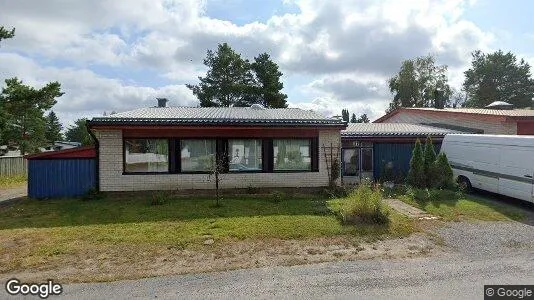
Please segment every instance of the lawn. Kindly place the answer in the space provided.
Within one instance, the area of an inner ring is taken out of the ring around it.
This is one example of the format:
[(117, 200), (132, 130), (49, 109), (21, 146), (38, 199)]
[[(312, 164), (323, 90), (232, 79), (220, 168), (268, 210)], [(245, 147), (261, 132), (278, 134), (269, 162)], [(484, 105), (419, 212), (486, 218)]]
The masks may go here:
[(526, 218), (525, 213), (520, 209), (512, 206), (505, 203), (501, 203), (473, 195), (458, 193), (453, 191), (445, 190), (440, 191), (434, 190), (427, 192), (423, 190), (417, 190), (413, 192), (402, 195), (398, 198), (409, 204), (422, 209), (431, 214), (442, 217), (445, 221), (508, 221), (513, 220), (520, 221)]
[[(175, 250), (182, 251), (211, 252), (215, 247), (220, 250), (243, 241), (252, 244), (269, 240), (301, 240), (323, 238), (341, 238), (353, 241), (359, 239), (372, 240), (389, 236), (396, 237), (407, 236), (415, 230), (413, 222), (397, 214), (392, 214), (390, 225), (370, 225), (344, 226), (330, 210), (331, 202), (323, 196), (294, 195), (276, 203), (272, 197), (259, 195), (225, 196), (222, 207), (215, 207), (213, 197), (189, 197), (167, 196), (164, 205), (151, 205), (151, 196), (109, 196), (103, 199), (84, 201), (80, 199), (66, 199), (44, 200), (27, 199), (0, 208), (0, 274), (9, 274), (35, 269), (51, 270), (66, 265), (76, 268), (88, 267), (84, 264), (78, 266), (79, 261), (97, 262), (100, 268), (110, 261), (122, 266), (139, 263), (144, 259), (155, 261), (161, 253)], [(214, 245), (207, 248), (205, 240), (213, 240)]]

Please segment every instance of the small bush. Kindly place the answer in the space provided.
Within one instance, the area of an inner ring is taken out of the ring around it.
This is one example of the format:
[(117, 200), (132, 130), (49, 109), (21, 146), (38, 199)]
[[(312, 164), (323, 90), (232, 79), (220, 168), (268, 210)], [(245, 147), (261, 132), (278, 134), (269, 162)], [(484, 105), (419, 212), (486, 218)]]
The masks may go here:
[(82, 196), (82, 200), (85, 201), (90, 201), (103, 199), (104, 197), (103, 193), (100, 192), (95, 188), (94, 187), (90, 189)]
[(450, 189), (454, 188), (453, 173), (452, 169), (445, 154), (444, 153), (440, 153), (437, 158), (434, 164), (434, 168), (436, 173), (434, 177), (433, 183), (433, 187), (441, 189)]
[(286, 194), (284, 192), (278, 191), (273, 191), (271, 194), (271, 201), (275, 203), (279, 203), (283, 201), (286, 197)]
[(435, 150), (430, 137), (427, 137), (425, 144), (424, 151), (424, 162), (425, 186), (429, 188), (432, 184), (432, 180), (435, 176), (436, 171), (435, 168), (436, 155)]
[(381, 194), (379, 189), (373, 189), (370, 184), (360, 184), (357, 189), (355, 189), (341, 205), (341, 212), (344, 223), (357, 224), (357, 223), (376, 224), (386, 224), (390, 221), (389, 217), (390, 213), (388, 207), (383, 203)]
[(150, 202), (150, 205), (155, 206), (164, 205), (168, 200), (169, 195), (167, 193), (163, 192), (157, 192), (153, 194), (153, 195)]
[(414, 187), (425, 187), (426, 181), (424, 170), (424, 163), (423, 152), (421, 144), (418, 138), (415, 144), (415, 146), (412, 153), (412, 157), (410, 161), (410, 167), (407, 178), (407, 183)]

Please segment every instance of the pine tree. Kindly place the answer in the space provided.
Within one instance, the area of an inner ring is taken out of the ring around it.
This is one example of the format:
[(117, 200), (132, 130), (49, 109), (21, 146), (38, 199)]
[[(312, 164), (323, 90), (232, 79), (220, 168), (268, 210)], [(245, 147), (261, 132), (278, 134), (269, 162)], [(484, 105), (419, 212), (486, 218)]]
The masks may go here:
[(342, 109), (342, 120), (348, 123), (349, 121), (349, 111), (346, 109)]
[(407, 181), (408, 185), (419, 188), (425, 187), (424, 159), (422, 147), (420, 142), (418, 138), (415, 144), (412, 154), (412, 157), (410, 161), (410, 168), (408, 174)]
[(350, 121), (352, 123), (357, 123), (357, 118), (355, 114), (356, 113), (353, 113)]
[(53, 143), (56, 141), (61, 141), (63, 138), (61, 131), (63, 127), (56, 115), (53, 111), (49, 111), (51, 112), (46, 116), (46, 130), (45, 135), (46, 139), (49, 143)]
[(445, 153), (440, 153), (437, 157), (435, 164), (435, 169), (436, 174), (433, 181), (433, 186), (442, 189), (449, 188), (453, 187), (453, 172)]
[(424, 172), (426, 181), (425, 182), (426, 187), (431, 187), (432, 184), (432, 180), (435, 176), (434, 164), (436, 160), (436, 155), (432, 141), (430, 137), (427, 137), (426, 139), (424, 151)]

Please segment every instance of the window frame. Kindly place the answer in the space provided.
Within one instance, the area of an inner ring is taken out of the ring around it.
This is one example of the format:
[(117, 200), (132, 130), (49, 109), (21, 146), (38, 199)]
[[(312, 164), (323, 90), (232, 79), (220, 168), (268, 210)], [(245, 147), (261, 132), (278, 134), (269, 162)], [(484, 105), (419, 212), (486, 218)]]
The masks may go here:
[[(291, 137), (287, 138), (283, 137), (271, 138), (271, 147), (272, 151), (271, 156), (272, 173), (305, 173), (318, 172), (318, 163), (316, 164), (317, 170), (314, 169), (314, 160), (319, 158), (319, 151), (314, 151), (315, 146), (314, 139), (316, 138), (297, 138)], [(288, 169), (284, 170), (276, 170), (274, 160), (275, 156), (274, 155), (274, 140), (305, 140), (309, 141), (310, 161), (310, 169), (298, 169), (292, 170)]]
[[(123, 167), (122, 174), (125, 175), (145, 175), (166, 174), (170, 174), (172, 169), (171, 154), (171, 139), (167, 138), (159, 137), (132, 137), (130, 138), (123, 138), (122, 145), (122, 163)], [(167, 158), (168, 163), (167, 167), (167, 171), (163, 172), (155, 172), (151, 171), (137, 172), (126, 171), (126, 141), (129, 140), (166, 140), (168, 149)]]
[[(231, 170), (229, 168), (230, 163), (230, 159), (228, 153), (226, 153), (226, 163), (228, 167), (227, 169), (227, 173), (231, 174), (252, 173), (266, 173), (265, 157), (264, 153), (265, 147), (264, 148), (265, 139), (263, 138), (253, 138), (248, 137), (244, 138), (228, 138), (224, 139), (225, 147), (226, 152), (228, 152), (230, 145), (230, 140), (257, 140), (261, 141), (261, 167), (260, 169), (248, 170), (241, 171)], [(221, 155), (223, 154), (225, 153), (221, 153)]]
[(181, 154), (182, 148), (182, 141), (187, 140), (213, 140), (215, 143), (215, 157), (216, 161), (220, 157), (219, 150), (219, 139), (212, 137), (199, 137), (191, 138), (174, 138), (176, 145), (174, 153), (177, 164), (176, 167), (176, 174), (210, 174), (212, 171), (184, 171), (182, 168), (182, 159)]

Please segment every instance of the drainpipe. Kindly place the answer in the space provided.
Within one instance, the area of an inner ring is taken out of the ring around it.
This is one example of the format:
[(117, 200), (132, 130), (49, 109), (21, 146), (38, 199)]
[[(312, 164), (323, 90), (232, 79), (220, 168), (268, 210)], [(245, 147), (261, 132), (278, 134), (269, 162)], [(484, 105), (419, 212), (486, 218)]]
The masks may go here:
[(95, 169), (96, 181), (96, 189), (99, 193), (100, 192), (99, 175), (99, 142), (95, 135), (91, 130), (90, 128), (89, 121), (86, 121), (86, 128), (88, 132), (93, 139), (95, 143), (96, 157), (96, 165)]

